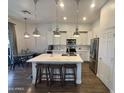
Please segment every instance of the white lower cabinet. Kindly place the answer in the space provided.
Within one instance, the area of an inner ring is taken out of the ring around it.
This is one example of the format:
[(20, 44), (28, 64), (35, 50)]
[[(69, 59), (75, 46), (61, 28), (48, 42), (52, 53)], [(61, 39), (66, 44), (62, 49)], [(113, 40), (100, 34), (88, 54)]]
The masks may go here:
[(80, 56), (83, 60), (84, 61), (89, 61), (89, 50), (85, 50), (83, 51), (77, 51)]

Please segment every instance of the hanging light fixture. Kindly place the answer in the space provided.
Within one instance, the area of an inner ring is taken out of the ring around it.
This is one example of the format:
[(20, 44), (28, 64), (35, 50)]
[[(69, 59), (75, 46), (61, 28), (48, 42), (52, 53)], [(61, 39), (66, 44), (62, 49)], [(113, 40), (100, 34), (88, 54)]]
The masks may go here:
[(73, 35), (75, 36), (73, 37), (79, 37), (80, 34), (77, 27), (76, 30)]
[(59, 0), (55, 0), (56, 4), (56, 28), (54, 32), (52, 33), (54, 33), (54, 37), (60, 37), (60, 33), (58, 23), (58, 4)]
[(79, 1), (81, 0), (76, 0), (77, 5), (76, 16), (77, 21), (76, 24), (76, 29), (73, 35), (75, 36), (73, 37), (79, 37), (80, 34), (78, 30), (78, 22), (79, 10)]
[(24, 38), (29, 38), (30, 36), (27, 31), (27, 21), (26, 23), (27, 19), (28, 18), (24, 18), (25, 22), (25, 29)]
[[(35, 23), (35, 28), (33, 34), (34, 37), (40, 37), (40, 32), (39, 32), (37, 27)], [(36, 9), (36, 5), (38, 1), (39, 0), (34, 0), (35, 8), (35, 20), (37, 20)]]
[(36, 37), (40, 37), (40, 33), (36, 27), (33, 33), (33, 36)]
[(59, 28), (56, 28), (55, 32), (54, 30), (54, 37), (60, 37), (60, 35)]

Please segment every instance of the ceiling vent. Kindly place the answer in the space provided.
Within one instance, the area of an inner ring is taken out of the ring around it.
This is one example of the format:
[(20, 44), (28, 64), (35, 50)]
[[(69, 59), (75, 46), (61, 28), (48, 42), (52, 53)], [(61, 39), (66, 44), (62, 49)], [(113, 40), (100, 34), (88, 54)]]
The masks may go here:
[(30, 14), (32, 13), (27, 10), (23, 10), (21, 11), (25, 14)]

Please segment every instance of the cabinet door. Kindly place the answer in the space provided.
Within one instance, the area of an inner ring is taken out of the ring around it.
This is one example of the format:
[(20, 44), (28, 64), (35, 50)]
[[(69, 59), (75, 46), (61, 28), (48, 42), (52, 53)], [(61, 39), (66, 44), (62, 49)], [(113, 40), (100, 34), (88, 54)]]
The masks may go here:
[(53, 35), (52, 31), (48, 31), (47, 34), (47, 39), (48, 45), (53, 45)]
[(89, 55), (88, 51), (83, 51), (78, 53), (80, 54), (80, 55), (84, 62), (85, 61), (89, 61), (89, 57), (88, 57)]
[(88, 33), (80, 33), (80, 35), (77, 39), (77, 45), (87, 45), (88, 43)]
[(61, 45), (66, 45), (67, 34), (65, 33), (61, 33), (60, 42)]
[(93, 32), (92, 31), (88, 31), (88, 42), (87, 40), (88, 43), (86, 44), (90, 45), (90, 42), (93, 37)]
[(53, 37), (54, 41), (53, 39), (53, 44), (56, 45), (60, 45), (61, 39), (60, 37)]

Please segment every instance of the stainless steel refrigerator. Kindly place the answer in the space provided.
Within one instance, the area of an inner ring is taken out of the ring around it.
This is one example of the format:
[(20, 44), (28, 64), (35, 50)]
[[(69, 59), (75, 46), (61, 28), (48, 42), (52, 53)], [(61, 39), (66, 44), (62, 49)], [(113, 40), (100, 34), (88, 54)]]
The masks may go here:
[(99, 38), (93, 38), (95, 39), (91, 39), (90, 46), (90, 69), (96, 74), (97, 74), (98, 60), (99, 44)]

